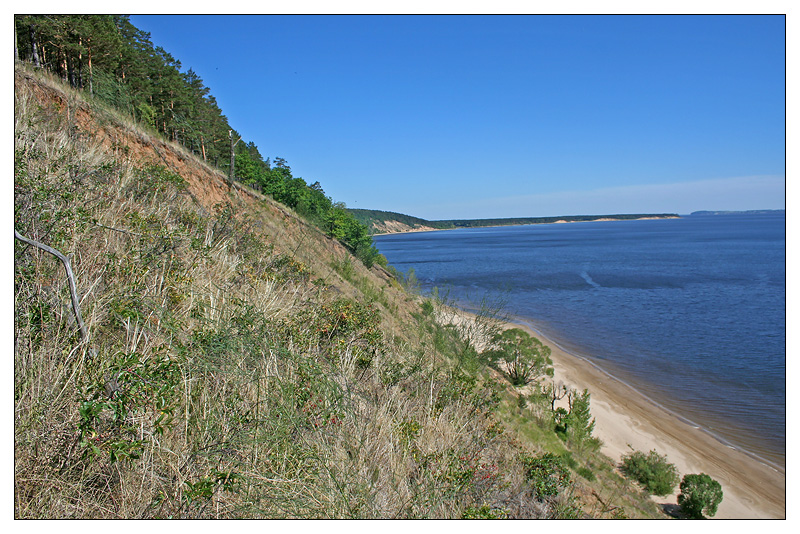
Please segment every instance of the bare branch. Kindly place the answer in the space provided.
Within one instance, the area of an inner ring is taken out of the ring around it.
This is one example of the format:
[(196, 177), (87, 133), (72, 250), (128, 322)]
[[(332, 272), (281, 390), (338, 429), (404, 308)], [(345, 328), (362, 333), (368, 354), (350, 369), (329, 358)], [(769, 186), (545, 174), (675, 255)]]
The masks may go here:
[(14, 233), (15, 238), (23, 242), (36, 247), (53, 255), (61, 261), (65, 269), (69, 284), (71, 298), (73, 311), (77, 321), (81, 336), (84, 341), (88, 341), (88, 334), (80, 312), (79, 303), (74, 275), (71, 266), (70, 259), (66, 256), (53, 248), (41, 243), (25, 237), (18, 233), (15, 228)]

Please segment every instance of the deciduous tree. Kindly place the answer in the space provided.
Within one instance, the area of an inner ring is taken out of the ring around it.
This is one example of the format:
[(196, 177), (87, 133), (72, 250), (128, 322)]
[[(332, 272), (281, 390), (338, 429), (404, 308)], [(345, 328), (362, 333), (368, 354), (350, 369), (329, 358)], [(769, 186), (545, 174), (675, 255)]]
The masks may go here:
[(518, 328), (511, 328), (494, 335), (491, 341), (490, 349), (484, 352), (484, 356), (504, 370), (513, 384), (517, 386), (523, 386), (545, 375), (552, 375), (552, 362), (550, 358), (551, 350), (537, 338), (531, 336), (523, 330)]
[(678, 503), (682, 511), (687, 517), (694, 518), (703, 518), (704, 514), (712, 518), (716, 514), (718, 506), (722, 501), (723, 497), (723, 492), (720, 484), (705, 473), (699, 474), (688, 474), (684, 476), (680, 486), (681, 493), (678, 496)]

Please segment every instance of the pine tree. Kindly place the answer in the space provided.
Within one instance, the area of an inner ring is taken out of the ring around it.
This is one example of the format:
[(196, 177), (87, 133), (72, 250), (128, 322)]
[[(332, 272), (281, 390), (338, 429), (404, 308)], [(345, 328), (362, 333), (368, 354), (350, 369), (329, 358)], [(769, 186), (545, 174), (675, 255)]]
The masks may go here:
[(573, 392), (569, 397), (569, 413), (565, 419), (567, 434), (569, 438), (577, 444), (583, 443), (590, 439), (595, 426), (595, 419), (591, 417), (590, 408), (590, 394), (586, 389), (581, 393)]

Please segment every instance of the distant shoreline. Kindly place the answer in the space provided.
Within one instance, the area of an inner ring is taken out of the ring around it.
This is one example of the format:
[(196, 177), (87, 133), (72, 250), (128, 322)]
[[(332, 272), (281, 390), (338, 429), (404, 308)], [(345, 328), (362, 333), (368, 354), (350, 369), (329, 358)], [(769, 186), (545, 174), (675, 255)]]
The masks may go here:
[(373, 237), (384, 235), (392, 235), (397, 234), (455, 230), (473, 228), (491, 228), (538, 225), (562, 224), (581, 223), (604, 222), (617, 222), (630, 221), (653, 220), (679, 219), (683, 217), (677, 215), (671, 215), (667, 216), (647, 216), (636, 218), (625, 218), (603, 217), (595, 219), (585, 220), (567, 220), (564, 218), (558, 218), (558, 220), (549, 222), (531, 222), (523, 223), (493, 224), (455, 227), (449, 228), (436, 228), (424, 226), (414, 227), (403, 225), (405, 228), (398, 228), (393, 230), (374, 233)]
[(690, 216), (713, 216), (736, 215), (760, 215), (781, 214), (785, 214), (785, 209), (769, 209), (767, 210), (755, 210), (733, 211), (709, 211), (707, 210), (691, 212)]

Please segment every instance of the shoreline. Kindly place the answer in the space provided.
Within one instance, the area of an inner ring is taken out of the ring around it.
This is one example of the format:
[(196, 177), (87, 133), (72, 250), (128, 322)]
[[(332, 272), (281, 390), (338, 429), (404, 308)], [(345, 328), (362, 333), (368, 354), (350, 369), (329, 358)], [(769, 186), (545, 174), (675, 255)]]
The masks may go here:
[(522, 317), (511, 317), (507, 322), (511, 325), (525, 329), (530, 334), (542, 340), (546, 340), (548, 346), (557, 348), (562, 352), (592, 367), (610, 379), (629, 389), (636, 395), (641, 397), (656, 408), (665, 412), (676, 419), (693, 428), (702, 431), (725, 447), (738, 451), (759, 463), (763, 464), (781, 474), (785, 476), (785, 464), (781, 465), (754, 452), (748, 450), (742, 446), (734, 444), (722, 436), (716, 434), (708, 428), (673, 409), (667, 407), (657, 400), (638, 389), (635, 385), (616, 375), (590, 359), (564, 347), (554, 340), (552, 336), (545, 334), (530, 322), (532, 320)]
[(671, 216), (669, 217), (642, 217), (634, 219), (626, 219), (604, 218), (589, 220), (578, 220), (574, 221), (560, 220), (544, 223), (522, 223), (516, 224), (494, 225), (446, 228), (435, 228), (422, 226), (416, 228), (408, 227), (408, 229), (398, 230), (371, 234), (371, 237), (411, 233), (446, 231), (473, 228), (497, 228), (519, 226), (548, 225), (561, 224), (586, 223), (599, 222), (620, 222), (650, 220), (664, 220), (679, 219), (683, 217), (679, 216)]
[[(513, 317), (503, 321), (503, 328), (522, 328), (551, 348), (555, 379), (580, 390), (587, 389), (591, 396), (590, 412), (596, 421), (594, 433), (603, 443), (600, 451), (618, 464), (630, 448), (645, 452), (655, 449), (677, 467), (681, 477), (690, 473), (706, 473), (722, 484), (724, 497), (714, 519), (786, 519), (785, 469), (725, 442), (686, 418), (667, 409), (637, 390), (633, 386), (609, 373), (587, 358), (570, 353), (552, 340), (538, 331), (534, 322), (526, 318)], [(677, 487), (674, 493), (665, 497), (652, 497), (655, 502), (662, 504), (676, 504), (679, 491)], [(469, 322), (476, 316), (472, 313), (458, 308), (456, 313)]]

